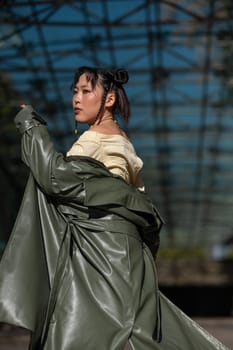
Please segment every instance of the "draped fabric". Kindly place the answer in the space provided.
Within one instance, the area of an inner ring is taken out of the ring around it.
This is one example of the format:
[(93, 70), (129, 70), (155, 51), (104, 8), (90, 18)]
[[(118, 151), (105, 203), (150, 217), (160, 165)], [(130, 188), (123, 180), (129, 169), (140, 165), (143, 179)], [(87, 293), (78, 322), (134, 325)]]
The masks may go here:
[(49, 137), (44, 121), (31, 107), (27, 107), (16, 116), (16, 124), (22, 134), (22, 159), (29, 167), (31, 171), (19, 213), (10, 239), (0, 263), (0, 321), (23, 327), (32, 331), (30, 350), (75, 350), (79, 349), (94, 350), (122, 350), (128, 339), (134, 350), (170, 349), (196, 350), (225, 349), (227, 348), (202, 329), (159, 292), (156, 270), (155, 259), (159, 243), (159, 233), (162, 226), (162, 220), (157, 210), (147, 195), (130, 186), (120, 177), (112, 174), (99, 162), (87, 157), (66, 157), (56, 152)]
[[(71, 276), (75, 271), (77, 279), (74, 289), (89, 315), (90, 319), (95, 319), (93, 304), (88, 311), (90, 301), (86, 300), (89, 292), (100, 310), (108, 309), (108, 313), (124, 326), (126, 322), (123, 318), (126, 299), (131, 304), (129, 314), (124, 317), (130, 319), (130, 313), (135, 315), (140, 297), (142, 284), (146, 287), (145, 282), (147, 273), (143, 269), (150, 270), (149, 265), (154, 264), (151, 253), (143, 241), (140, 232), (145, 236), (144, 227), (149, 233), (151, 225), (146, 226), (145, 214), (153, 220), (154, 238), (158, 237), (157, 233), (159, 220), (154, 208), (145, 203), (142, 213), (138, 206), (140, 198), (135, 199), (128, 193), (126, 207), (120, 205), (121, 196), (116, 197), (113, 190), (113, 195), (117, 204), (111, 204), (109, 192), (104, 201), (102, 189), (105, 183), (104, 176), (102, 185), (99, 177), (97, 188), (99, 193), (94, 193), (92, 181), (85, 183), (85, 191), (81, 190), (79, 195), (75, 196), (69, 201), (67, 197), (62, 199), (58, 196), (52, 197), (45, 194), (30, 175), (18, 216), (9, 242), (2, 259), (0, 266), (0, 321), (27, 328), (33, 332), (32, 343), (32, 349), (43, 348), (46, 344), (49, 328), (54, 321), (52, 318), (58, 307), (57, 301), (64, 294)], [(154, 293), (152, 300), (157, 301), (152, 304), (154, 316), (151, 320), (152, 332), (159, 336), (158, 292), (154, 285), (148, 290)], [(85, 284), (83, 293), (79, 289), (79, 280), (85, 276)], [(152, 284), (157, 283), (156, 274), (151, 276)], [(128, 328), (127, 339), (132, 327), (132, 323)], [(119, 180), (113, 178), (111, 187), (114, 188), (114, 182)], [(81, 309), (74, 301), (73, 308)], [(59, 332), (59, 336), (65, 339), (66, 335)], [(82, 162), (88, 163), (87, 159), (79, 162), (80, 168)], [(92, 172), (98, 174), (97, 168), (93, 168)], [(94, 280), (98, 288), (92, 286)], [(85, 206), (81, 204), (85, 197)], [(57, 333), (53, 338), (59, 338)]]

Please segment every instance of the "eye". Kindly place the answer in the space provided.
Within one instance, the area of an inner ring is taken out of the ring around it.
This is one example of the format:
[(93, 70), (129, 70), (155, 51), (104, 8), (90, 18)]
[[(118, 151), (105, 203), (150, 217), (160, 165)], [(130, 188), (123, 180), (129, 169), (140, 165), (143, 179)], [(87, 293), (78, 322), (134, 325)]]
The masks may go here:
[(91, 91), (87, 89), (83, 89), (83, 94), (86, 94), (91, 92)]

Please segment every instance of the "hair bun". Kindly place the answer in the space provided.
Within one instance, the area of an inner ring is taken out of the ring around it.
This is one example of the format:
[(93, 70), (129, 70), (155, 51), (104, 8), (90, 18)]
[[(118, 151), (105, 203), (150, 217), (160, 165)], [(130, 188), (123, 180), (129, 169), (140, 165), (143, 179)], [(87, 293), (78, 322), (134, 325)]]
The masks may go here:
[(124, 69), (117, 69), (114, 73), (113, 77), (113, 81), (117, 84), (118, 84), (122, 85), (127, 83), (129, 79), (128, 74), (128, 72)]
[(105, 73), (108, 80), (114, 84), (120, 86), (127, 83), (129, 79), (128, 73), (125, 69), (121, 68), (114, 70), (110, 70)]

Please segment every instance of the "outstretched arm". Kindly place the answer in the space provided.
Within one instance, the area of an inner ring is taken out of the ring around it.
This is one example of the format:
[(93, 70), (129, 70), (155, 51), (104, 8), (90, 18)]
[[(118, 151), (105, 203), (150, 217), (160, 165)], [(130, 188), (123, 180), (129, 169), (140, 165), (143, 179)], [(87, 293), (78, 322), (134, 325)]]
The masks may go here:
[(81, 180), (78, 175), (78, 169), (74, 170), (72, 163), (67, 161), (63, 154), (56, 151), (48, 133), (45, 120), (29, 105), (23, 108), (15, 117), (15, 122), (16, 126), (22, 135), (21, 146), (21, 156), (23, 161), (30, 169), (36, 181), (45, 193), (52, 195), (56, 195), (69, 192), (72, 186), (77, 186)]

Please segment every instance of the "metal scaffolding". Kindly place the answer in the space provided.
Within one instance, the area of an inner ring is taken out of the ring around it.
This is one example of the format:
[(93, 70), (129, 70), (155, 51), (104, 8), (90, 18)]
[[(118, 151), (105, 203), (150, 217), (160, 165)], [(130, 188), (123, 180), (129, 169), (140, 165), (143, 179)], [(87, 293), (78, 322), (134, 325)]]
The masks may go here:
[[(138, 0), (64, 1), (10, 0), (1, 2), (1, 15), (0, 54), (1, 76), (10, 81), (16, 93), (6, 99), (10, 107), (15, 108), (22, 100), (46, 115), (52, 135), (58, 149), (65, 152), (74, 140), (70, 85), (76, 68), (81, 65), (125, 67), (129, 72), (130, 80), (126, 88), (131, 104), (132, 116), (127, 130), (137, 151), (144, 161), (144, 177), (147, 190), (166, 221), (161, 244), (176, 246), (209, 247), (215, 244), (220, 244), (233, 235), (233, 136), (233, 5), (231, 0), (179, 0)], [(12, 167), (7, 170), (17, 184), (17, 167)], [(1, 139), (1, 154), (6, 151), (8, 140)], [(6, 174), (5, 163), (0, 161), (1, 174)], [(4, 109), (5, 99), (0, 105)]]

